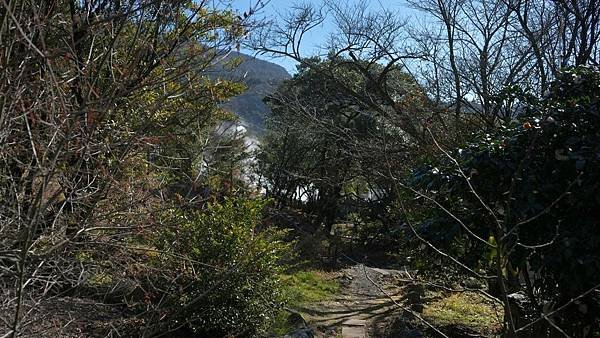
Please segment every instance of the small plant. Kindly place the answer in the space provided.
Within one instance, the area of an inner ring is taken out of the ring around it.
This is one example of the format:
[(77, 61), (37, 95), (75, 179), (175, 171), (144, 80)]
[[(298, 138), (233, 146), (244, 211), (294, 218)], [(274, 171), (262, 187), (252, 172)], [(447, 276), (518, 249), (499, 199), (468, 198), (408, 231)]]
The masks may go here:
[(189, 336), (216, 337), (232, 335), (252, 336), (259, 334), (267, 328), (280, 308), (284, 298), (280, 278), (282, 266), (280, 259), (289, 254), (288, 245), (281, 241), (283, 233), (269, 229), (256, 230), (260, 224), (265, 201), (238, 198), (211, 205), (204, 212), (194, 211), (171, 210), (165, 217), (165, 222), (171, 225), (160, 234), (156, 247), (165, 252), (159, 263), (161, 269), (169, 274), (168, 279), (177, 281), (164, 292), (167, 302), (159, 307), (158, 311), (165, 319), (167, 328)]

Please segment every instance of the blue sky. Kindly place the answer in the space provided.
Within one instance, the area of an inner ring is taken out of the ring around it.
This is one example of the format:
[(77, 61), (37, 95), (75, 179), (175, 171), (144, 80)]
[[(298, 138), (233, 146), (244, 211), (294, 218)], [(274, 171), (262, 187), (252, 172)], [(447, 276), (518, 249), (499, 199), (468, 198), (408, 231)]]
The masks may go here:
[[(302, 47), (305, 55), (310, 55), (319, 53), (319, 47), (325, 43), (327, 38), (334, 30), (334, 24), (328, 19), (322, 26), (314, 29), (312, 34), (306, 36)], [(267, 17), (276, 18), (288, 11), (291, 6), (295, 3), (311, 3), (317, 6), (322, 5), (322, 0), (305, 0), (301, 1), (285, 0), (271, 0), (260, 14)], [(383, 8), (391, 9), (398, 12), (401, 16), (407, 16), (416, 15), (415, 11), (408, 8), (403, 0), (369, 0), (370, 9), (375, 10)], [(279, 58), (275, 59), (270, 59), (265, 56), (257, 56), (260, 58), (268, 60), (279, 64), (286, 68), (291, 74), (295, 68), (295, 64), (292, 60)], [(251, 4), (256, 3), (256, 0), (232, 0), (233, 9), (242, 12), (247, 11)], [(245, 50), (246, 53), (252, 53), (252, 51)], [(345, 0), (349, 2), (353, 0)]]

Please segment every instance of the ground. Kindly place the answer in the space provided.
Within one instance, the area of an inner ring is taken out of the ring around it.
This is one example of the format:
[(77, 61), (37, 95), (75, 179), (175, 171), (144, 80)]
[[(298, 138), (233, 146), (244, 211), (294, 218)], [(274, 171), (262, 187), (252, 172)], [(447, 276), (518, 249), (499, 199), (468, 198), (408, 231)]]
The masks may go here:
[[(295, 306), (316, 333), (316, 337), (370, 338), (383, 337), (425, 337), (437, 335), (422, 321), (412, 314), (416, 314), (431, 323), (450, 337), (478, 337), (493, 336), (499, 329), (500, 316), (489, 303), (475, 294), (445, 294), (438, 292), (425, 291), (422, 287), (416, 286), (414, 275), (405, 269), (396, 270), (373, 268), (360, 263), (337, 271), (319, 275), (325, 279), (334, 280), (339, 283), (338, 293), (333, 293), (326, 299)], [(416, 312), (421, 302), (426, 303), (422, 313)]]
[[(104, 304), (86, 298), (66, 297), (51, 297), (39, 303), (33, 303), (26, 300), (24, 304), (27, 320), (23, 322), (22, 336), (27, 337), (50, 338), (60, 337), (79, 338), (106, 336), (106, 332), (111, 331), (111, 325), (116, 336), (119, 334), (115, 326), (119, 324), (120, 319), (130, 315), (124, 306)], [(11, 309), (1, 309), (8, 314)], [(2, 332), (9, 328), (4, 325)]]
[[(373, 268), (358, 263), (333, 272), (315, 271), (300, 271), (289, 277), (286, 282), (295, 287), (295, 298), (301, 300), (289, 305), (299, 312), (319, 338), (370, 338), (429, 337), (437, 336), (409, 312), (418, 309), (412, 303), (421, 301), (426, 304), (420, 316), (432, 323), (450, 337), (494, 337), (501, 327), (501, 309), (482, 297), (472, 293), (453, 293), (447, 294), (437, 291), (424, 291), (414, 286), (416, 277), (413, 271)], [(84, 298), (66, 297), (55, 297), (38, 304), (27, 304), (28, 319), (42, 325), (26, 326), (25, 337), (87, 337), (106, 336), (106, 332), (112, 332), (114, 337), (121, 335), (120, 328), (138, 324), (127, 308), (121, 305), (108, 305)]]
[[(357, 265), (341, 270), (338, 274), (341, 286), (340, 293), (330, 299), (317, 303), (305, 305), (300, 311), (306, 315), (307, 321), (318, 330), (318, 336), (327, 337), (336, 334), (341, 333), (344, 323), (351, 321), (355, 323), (364, 321), (366, 330), (375, 330), (378, 322), (385, 321), (391, 313), (398, 312), (399, 308), (392, 299), (402, 302), (402, 289), (393, 285), (395, 283), (384, 282), (384, 279), (393, 278), (395, 274), (385, 274), (363, 265)], [(373, 282), (380, 284), (391, 298), (383, 294)]]

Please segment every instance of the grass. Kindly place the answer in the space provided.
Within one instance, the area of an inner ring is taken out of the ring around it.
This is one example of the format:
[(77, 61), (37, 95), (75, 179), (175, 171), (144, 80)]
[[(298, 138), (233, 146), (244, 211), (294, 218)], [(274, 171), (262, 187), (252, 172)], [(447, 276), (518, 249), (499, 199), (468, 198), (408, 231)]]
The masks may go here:
[[(305, 304), (317, 303), (331, 298), (340, 292), (340, 286), (338, 281), (334, 279), (331, 275), (321, 271), (315, 270), (299, 271), (282, 277), (285, 292), (288, 299), (288, 307), (292, 308), (299, 307)], [(285, 311), (281, 311), (275, 318), (271, 331), (277, 335), (282, 336), (288, 333), (293, 329), (287, 321), (289, 313)]]
[(476, 293), (465, 292), (452, 294), (448, 296), (443, 296), (431, 302), (425, 306), (423, 314), (426, 320), (437, 326), (441, 326), (454, 325), (468, 328), (483, 334), (491, 334), (498, 333), (502, 326), (502, 308), (497, 304), (495, 308), (491, 301)]
[(325, 272), (315, 270), (309, 271), (298, 271), (293, 274), (284, 276), (283, 280), (287, 294), (289, 298), (291, 306), (319, 302), (330, 298), (339, 293), (340, 289), (339, 282)]

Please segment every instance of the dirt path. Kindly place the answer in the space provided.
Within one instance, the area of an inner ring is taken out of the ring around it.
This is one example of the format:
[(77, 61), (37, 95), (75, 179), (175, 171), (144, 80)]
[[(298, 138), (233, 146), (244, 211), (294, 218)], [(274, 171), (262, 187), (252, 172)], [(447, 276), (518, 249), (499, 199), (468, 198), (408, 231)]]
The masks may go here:
[(398, 280), (407, 278), (407, 273), (402, 271), (372, 268), (359, 264), (341, 271), (341, 294), (330, 300), (316, 304), (312, 304), (301, 309), (307, 320), (317, 331), (316, 337), (371, 338), (382, 337), (381, 333), (390, 324), (390, 320), (401, 315), (403, 311), (397, 304), (404, 303), (404, 291)]

